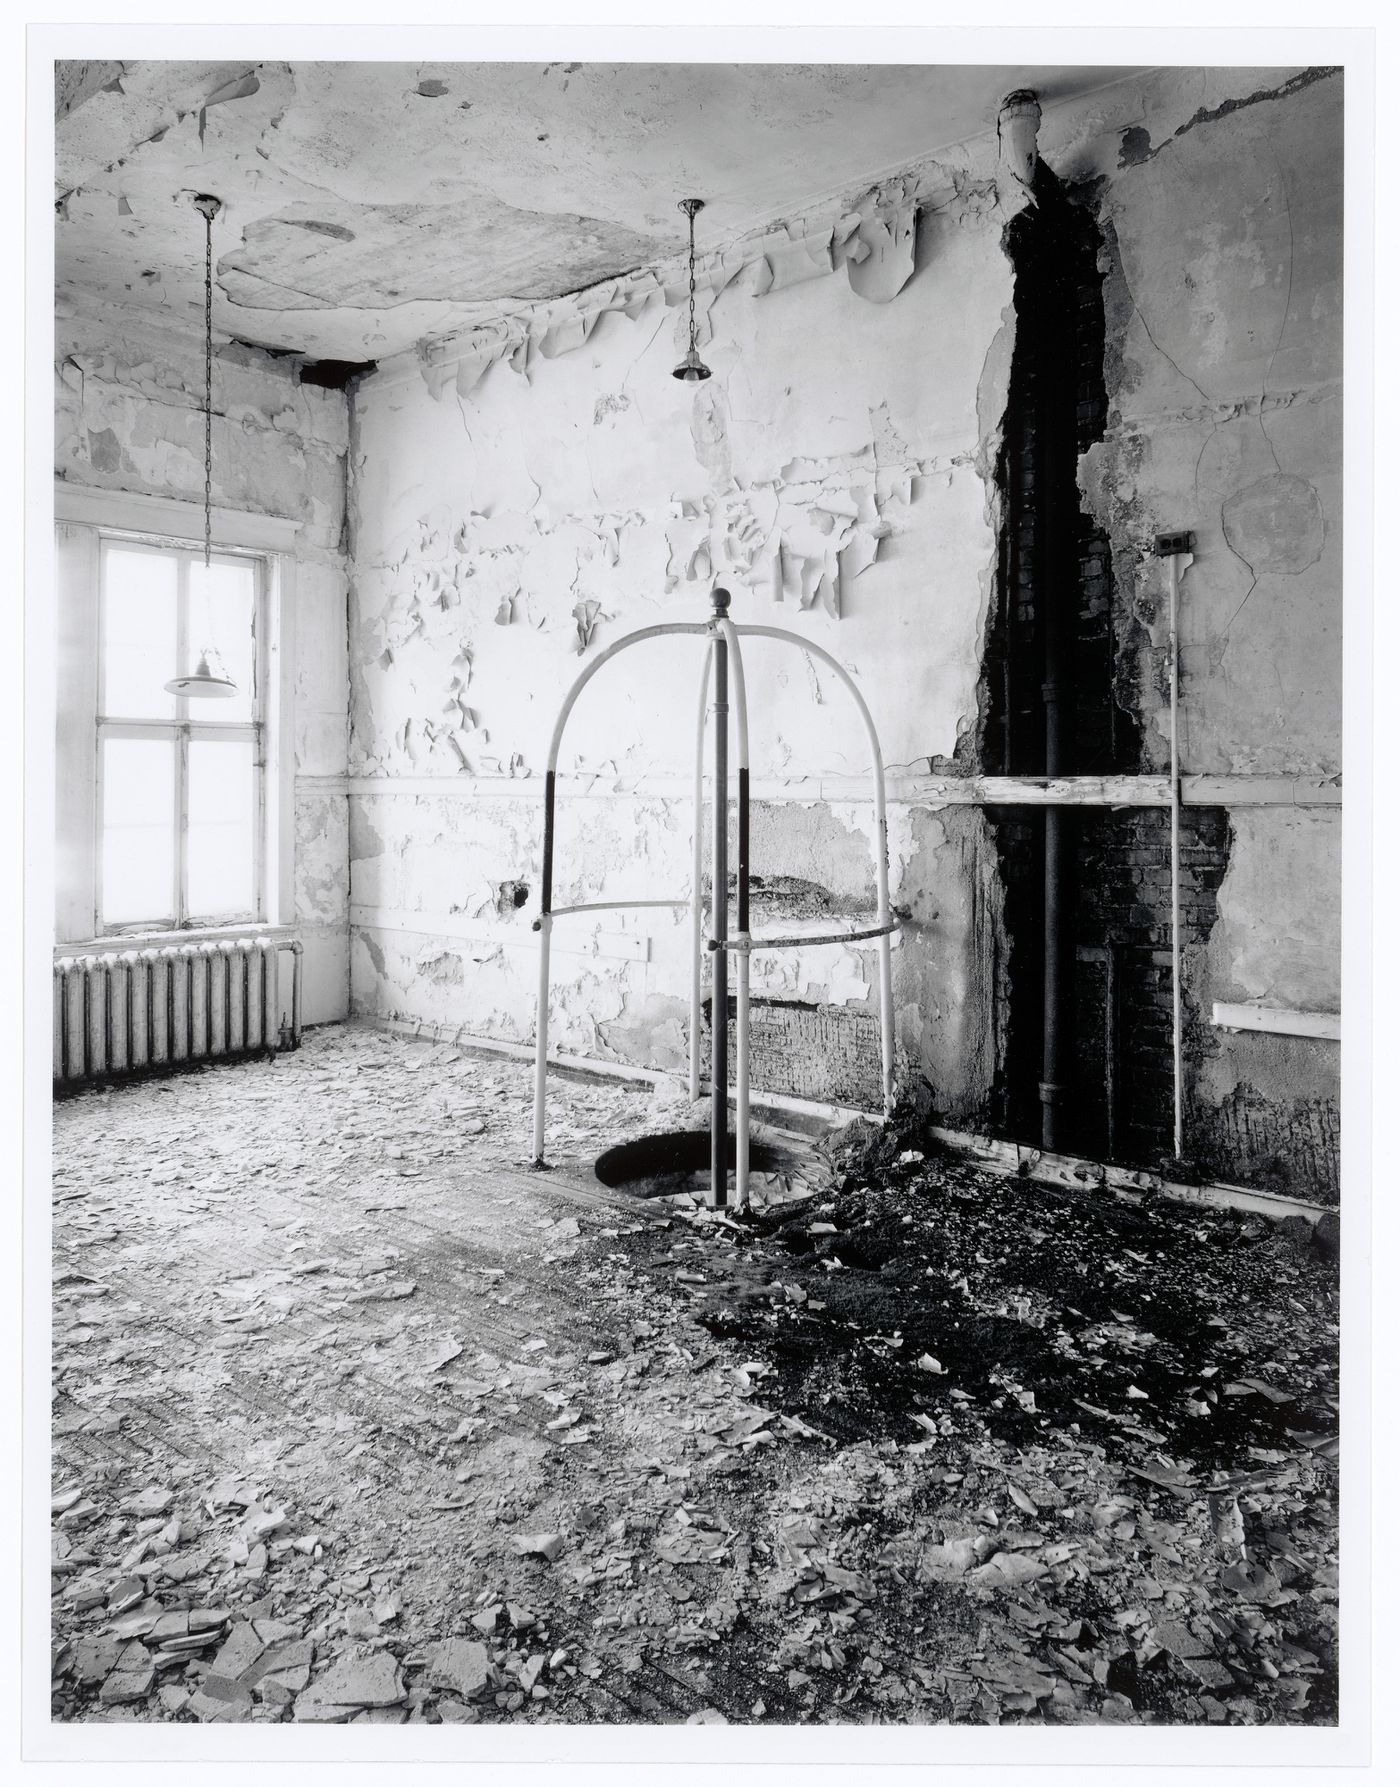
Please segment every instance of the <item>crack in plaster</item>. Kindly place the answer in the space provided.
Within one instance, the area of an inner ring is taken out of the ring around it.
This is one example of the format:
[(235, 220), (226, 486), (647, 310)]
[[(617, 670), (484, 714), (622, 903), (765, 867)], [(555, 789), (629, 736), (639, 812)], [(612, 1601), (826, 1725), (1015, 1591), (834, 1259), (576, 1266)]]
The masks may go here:
[[(1239, 99), (1227, 99), (1214, 108), (1199, 108), (1193, 116), (1177, 128), (1170, 137), (1154, 147), (1149, 146), (1139, 152), (1137, 143), (1129, 159), (1119, 161), (1122, 168), (1142, 165), (1152, 160), (1191, 131), (1258, 104), (1285, 99), (1320, 80), (1342, 73), (1339, 64), (1307, 68), (1275, 89), (1260, 89)], [(1125, 132), (1125, 153), (1127, 136), (1132, 132)]]

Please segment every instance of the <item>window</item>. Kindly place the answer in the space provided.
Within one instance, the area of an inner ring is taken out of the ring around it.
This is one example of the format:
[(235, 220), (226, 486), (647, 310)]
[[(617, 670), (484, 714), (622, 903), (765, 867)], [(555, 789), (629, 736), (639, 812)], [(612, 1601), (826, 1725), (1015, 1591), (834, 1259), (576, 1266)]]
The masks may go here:
[[(100, 934), (256, 921), (263, 916), (265, 609), (266, 565), (256, 555), (218, 551), (206, 571), (201, 550), (104, 536), (98, 542), (97, 831), (97, 919)], [(206, 651), (215, 672), (235, 683), (235, 694), (225, 699), (171, 695), (163, 685), (177, 675), (190, 674)]]
[[(299, 524), (283, 517), (215, 509), (211, 577), (203, 579), (203, 505), (150, 494), (76, 486), (58, 478), (54, 488), (55, 939), (58, 944), (100, 943), (119, 952), (137, 931), (168, 939), (290, 926), (296, 913), (295, 860), (294, 663)], [(163, 685), (179, 670), (192, 669), (209, 645), (239, 692), (231, 699), (169, 697)]]

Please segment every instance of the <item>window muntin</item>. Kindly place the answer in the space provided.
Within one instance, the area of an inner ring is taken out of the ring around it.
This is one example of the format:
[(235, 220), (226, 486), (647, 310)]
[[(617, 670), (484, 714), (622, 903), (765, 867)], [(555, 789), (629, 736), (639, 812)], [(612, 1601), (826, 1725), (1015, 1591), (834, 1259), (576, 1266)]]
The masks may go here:
[[(98, 794), (98, 930), (105, 933), (255, 921), (262, 916), (264, 605), (265, 565), (253, 554), (215, 553), (206, 578), (201, 550), (104, 536), (99, 561)], [(171, 676), (191, 673), (207, 645), (219, 654), (213, 668), (233, 679), (238, 692), (229, 699), (173, 697), (162, 686)]]

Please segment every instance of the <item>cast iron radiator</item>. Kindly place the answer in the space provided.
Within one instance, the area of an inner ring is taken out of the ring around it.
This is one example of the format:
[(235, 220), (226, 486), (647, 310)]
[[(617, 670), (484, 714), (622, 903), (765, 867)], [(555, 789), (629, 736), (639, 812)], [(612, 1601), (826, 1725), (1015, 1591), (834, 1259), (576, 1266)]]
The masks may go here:
[[(54, 1026), (53, 1080), (56, 1093), (90, 1083), (299, 1047), (301, 1033), (302, 944), (294, 938), (254, 938), (56, 957), (53, 970)], [(285, 950), (293, 954), (290, 1013), (281, 1008), (279, 959)]]

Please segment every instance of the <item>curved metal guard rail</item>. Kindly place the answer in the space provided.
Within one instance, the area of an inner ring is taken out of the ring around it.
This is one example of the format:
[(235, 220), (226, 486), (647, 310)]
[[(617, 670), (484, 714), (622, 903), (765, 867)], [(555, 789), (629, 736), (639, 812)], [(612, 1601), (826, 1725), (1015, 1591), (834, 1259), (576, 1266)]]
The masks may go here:
[[(556, 918), (578, 913), (651, 908), (664, 908), (668, 909), (687, 908), (692, 904), (689, 896), (673, 900), (667, 899), (630, 900), (585, 903), (553, 908), (551, 916)], [(537, 930), (541, 929), (541, 919), (537, 918), (532, 924), (532, 929)]]
[[(690, 909), (692, 917), (691, 1027), (689, 1060), (691, 1101), (700, 1096), (699, 1050), (703, 953), (712, 956), (711, 1204), (725, 1202), (728, 1111), (728, 957), (736, 957), (736, 1204), (747, 1203), (749, 1168), (749, 1051), (750, 955), (756, 950), (878, 939), (883, 1104), (888, 1115), (893, 1096), (893, 1021), (890, 938), (900, 925), (891, 915), (888, 884), (888, 841), (882, 752), (870, 712), (853, 678), (828, 651), (798, 634), (775, 627), (735, 624), (728, 617), (729, 592), (714, 590), (715, 615), (706, 623), (660, 623), (624, 636), (599, 654), (568, 690), (551, 736), (545, 778), (545, 819), (540, 912), (532, 927), (541, 937), (536, 1035), (534, 1162), (543, 1167), (551, 931), (554, 918), (578, 913), (647, 908)], [(749, 932), (750, 777), (746, 690), (740, 638), (747, 636), (771, 638), (795, 645), (830, 668), (856, 702), (870, 749), (876, 828), (877, 913), (874, 925), (837, 932), (756, 938)], [(608, 661), (643, 640), (673, 635), (701, 635), (707, 642), (697, 712), (692, 885), (688, 898), (588, 902), (555, 909), (552, 903), (557, 760), (567, 720), (584, 688)], [(729, 935), (728, 860), (728, 685), (732, 672), (736, 713), (738, 796), (737, 925)], [(704, 748), (710, 706), (716, 715), (711, 933), (705, 938), (703, 891)]]
[(846, 931), (785, 936), (757, 936), (735, 937), (721, 942), (716, 939), (707, 939), (706, 948), (711, 951), (722, 949), (732, 952), (750, 954), (768, 949), (852, 942), (893, 935), (901, 929), (901, 921), (895, 919), (886, 924)]

